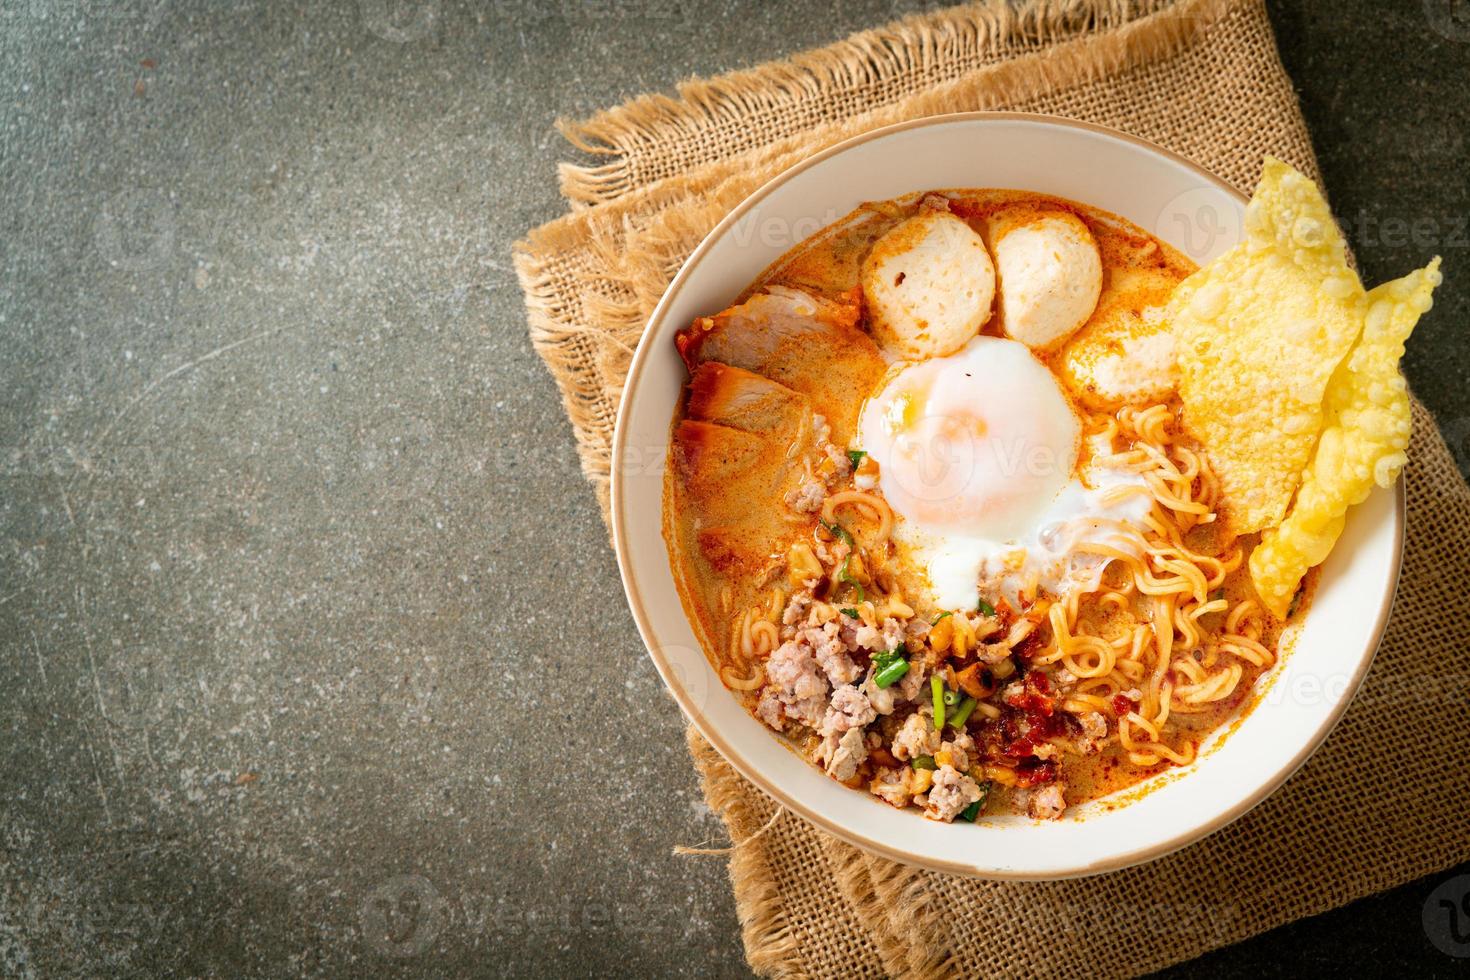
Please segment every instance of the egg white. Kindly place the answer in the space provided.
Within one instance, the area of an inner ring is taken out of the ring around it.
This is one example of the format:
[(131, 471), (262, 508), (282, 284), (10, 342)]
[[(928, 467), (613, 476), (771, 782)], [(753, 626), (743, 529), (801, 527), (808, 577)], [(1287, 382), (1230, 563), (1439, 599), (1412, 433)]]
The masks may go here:
[(896, 535), (902, 553), (927, 572), (931, 600), (942, 609), (972, 609), (981, 595), (1001, 596), (1018, 608), (1042, 591), (1057, 596), (1096, 589), (1109, 559), (1079, 550), (1086, 543), (1102, 545), (1138, 557), (1137, 537), (1122, 529), (1141, 527), (1153, 500), (1147, 493), (1130, 494), (1108, 503), (1108, 491), (1120, 486), (1144, 484), (1136, 475), (1114, 470), (1095, 469), (1088, 473), (1090, 486), (1079, 479), (1069, 480), (1024, 533), (1006, 540), (992, 537), (950, 534), (938, 535), (901, 520)]
[(1085, 543), (1103, 544), (1125, 553), (1135, 553), (1137, 537), (1126, 529), (1140, 527), (1153, 502), (1140, 475), (1105, 465), (1105, 451), (1080, 468), (1081, 428), (1075, 410), (1052, 374), (1021, 342), (980, 335), (952, 355), (896, 367), (864, 408), (859, 427), (860, 446), (879, 464), (879, 486), (897, 516), (894, 535), (902, 557), (925, 571), (933, 603), (947, 609), (974, 609), (982, 590), (1017, 604), (1042, 590), (1058, 596), (1079, 588), (1095, 587), (1107, 560), (1078, 550)]

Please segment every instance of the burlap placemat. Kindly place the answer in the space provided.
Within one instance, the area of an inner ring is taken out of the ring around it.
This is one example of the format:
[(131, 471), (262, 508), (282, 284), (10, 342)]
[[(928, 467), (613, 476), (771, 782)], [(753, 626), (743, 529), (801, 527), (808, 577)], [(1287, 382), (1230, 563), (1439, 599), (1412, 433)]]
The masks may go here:
[[(982, 883), (913, 869), (867, 855), (776, 809), (691, 731), (689, 742), (711, 806), (730, 828), (730, 873), (749, 961), (758, 972), (775, 975), (1124, 975), (1154, 969), (1462, 861), (1470, 855), (1470, 792), (1462, 765), (1469, 747), (1470, 621), (1461, 593), (1470, 575), (1470, 495), (1429, 416), (1418, 403), (1406, 477), (1409, 523), (1403, 578), (1392, 623), (1364, 688), (1329, 741), (1283, 789), (1243, 819), (1190, 848), (1144, 867), (1079, 881), (1046, 884)], [(1261, 0), (1051, 0), (1021, 7), (977, 6), (913, 18), (783, 62), (681, 87), (678, 98), (648, 96), (563, 130), (578, 146), (604, 158), (593, 166), (562, 165), (560, 179), (573, 213), (531, 233), (515, 254), (535, 344), (561, 388), (586, 472), (606, 513), (613, 423), (626, 369), (647, 318), (681, 261), (713, 225), (756, 186), (818, 149), (877, 126), (938, 113), (1001, 108), (1054, 113), (1114, 126), (1170, 146), (1247, 190), (1268, 151), (1316, 175), (1310, 143), (1289, 81), (1282, 70)]]

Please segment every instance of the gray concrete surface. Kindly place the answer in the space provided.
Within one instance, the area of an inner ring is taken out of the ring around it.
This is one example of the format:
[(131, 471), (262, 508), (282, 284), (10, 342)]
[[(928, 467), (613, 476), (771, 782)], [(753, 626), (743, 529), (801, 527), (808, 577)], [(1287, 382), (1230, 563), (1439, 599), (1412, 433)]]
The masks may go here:
[[(554, 388), (528, 344), (508, 251), (516, 237), (559, 212), (553, 162), (565, 153), (549, 124), (639, 92), (823, 42), (916, 6), (872, 0), (745, 5), (719, 0), (290, 3), (0, 0), (0, 693), (0, 976), (733, 975), (745, 972), (722, 863), (671, 856), (673, 845), (720, 839), (687, 764), (678, 714), (640, 650)], [(1452, 281), (1409, 355), (1410, 378), (1465, 449), (1470, 436), (1465, 281), (1467, 25), (1433, 5), (1293, 2), (1276, 11), (1288, 66), (1301, 84), (1333, 195), (1345, 214), (1377, 215), (1378, 239), (1353, 231), (1364, 267), (1374, 276), (1398, 273), (1442, 250)], [(1291, 949), (1329, 948), (1335, 936), (1306, 924)], [(1435, 220), (1434, 232), (1385, 235), (1382, 221)]]

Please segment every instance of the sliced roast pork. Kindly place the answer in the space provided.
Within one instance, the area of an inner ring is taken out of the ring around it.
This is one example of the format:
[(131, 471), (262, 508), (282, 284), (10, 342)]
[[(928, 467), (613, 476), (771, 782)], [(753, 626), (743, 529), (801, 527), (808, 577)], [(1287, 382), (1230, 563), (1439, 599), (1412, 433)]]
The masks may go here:
[(692, 373), (709, 361), (757, 373), (809, 398), (814, 410), (825, 417), (832, 428), (832, 442), (846, 446), (854, 433), (861, 403), (882, 377), (887, 367), (872, 339), (857, 326), (860, 309), (855, 297), (838, 303), (789, 287), (773, 286), (714, 316), (700, 318), (676, 337), (678, 349)]

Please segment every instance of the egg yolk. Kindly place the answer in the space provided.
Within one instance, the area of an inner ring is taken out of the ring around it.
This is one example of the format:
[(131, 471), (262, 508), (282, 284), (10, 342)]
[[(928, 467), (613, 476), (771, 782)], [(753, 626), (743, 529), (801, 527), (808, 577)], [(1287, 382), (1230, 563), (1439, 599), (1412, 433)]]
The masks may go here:
[(1080, 431), (1080, 424), (1049, 370), (1018, 342), (982, 335), (956, 354), (911, 365), (896, 373), (866, 407), (862, 423), (863, 447), (880, 466), (880, 485), (898, 514), (917, 526), (934, 530), (987, 534), (1005, 541), (1023, 532), (1073, 474)]

